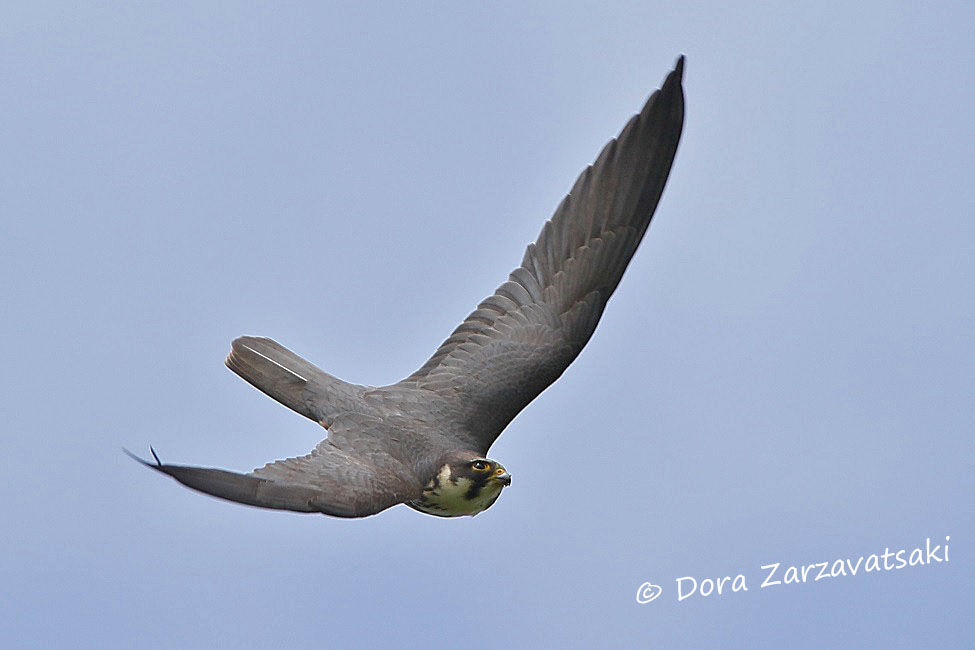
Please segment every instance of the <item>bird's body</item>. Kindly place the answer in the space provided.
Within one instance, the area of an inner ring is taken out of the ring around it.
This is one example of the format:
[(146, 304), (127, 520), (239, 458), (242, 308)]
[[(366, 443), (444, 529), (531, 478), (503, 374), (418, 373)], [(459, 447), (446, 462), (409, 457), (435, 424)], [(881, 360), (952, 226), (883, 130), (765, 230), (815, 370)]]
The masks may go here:
[(269, 338), (243, 337), (235, 340), (226, 362), (229, 368), (261, 391), (328, 429), (328, 437), (306, 456), (277, 461), (245, 474), (215, 469), (142, 462), (192, 488), (225, 499), (256, 506), (345, 517), (365, 517), (402, 502), (424, 513), (440, 516), (474, 515), (491, 506), (511, 479), (504, 467), (486, 457), (488, 449), (515, 415), (560, 376), (587, 343), (648, 226), (666, 182), (683, 126), (682, 57), (661, 87), (580, 177), (507, 281), (477, 307), (419, 370), (396, 384), (380, 387), (350, 384), (328, 374)]

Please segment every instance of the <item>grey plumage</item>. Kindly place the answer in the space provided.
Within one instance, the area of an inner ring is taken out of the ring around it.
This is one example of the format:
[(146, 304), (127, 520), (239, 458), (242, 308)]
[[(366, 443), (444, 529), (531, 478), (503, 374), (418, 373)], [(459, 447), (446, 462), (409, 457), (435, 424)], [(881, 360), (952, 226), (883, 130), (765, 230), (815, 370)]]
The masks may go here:
[(241, 337), (232, 342), (232, 349), (226, 360), (226, 365), (238, 375), (282, 404), (328, 428), (328, 415), (355, 409), (356, 403), (362, 399), (365, 387), (348, 383), (333, 377), (269, 338)]
[(604, 309), (648, 227), (669, 174), (683, 125), (682, 56), (664, 83), (580, 177), (507, 280), (458, 326), (422, 367), (399, 383), (379, 388), (350, 384), (331, 376), (269, 338), (243, 337), (234, 341), (226, 363), (230, 369), (269, 396), (328, 429), (328, 436), (309, 455), (270, 463), (246, 475), (220, 470), (142, 462), (194, 489), (226, 499), (257, 506), (348, 517), (365, 516), (416, 498), (445, 462), (482, 457), (512, 418), (564, 372), (592, 336)]

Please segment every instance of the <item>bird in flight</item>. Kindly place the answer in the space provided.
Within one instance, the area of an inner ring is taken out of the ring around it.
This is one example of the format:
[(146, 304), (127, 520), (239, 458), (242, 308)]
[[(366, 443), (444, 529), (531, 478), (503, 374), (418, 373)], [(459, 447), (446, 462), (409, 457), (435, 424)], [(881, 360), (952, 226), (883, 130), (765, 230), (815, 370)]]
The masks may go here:
[(246, 336), (234, 341), (225, 365), (253, 386), (328, 430), (327, 437), (305, 456), (276, 461), (246, 474), (219, 469), (163, 464), (152, 449), (153, 462), (131, 457), (197, 491), (252, 506), (346, 517), (367, 517), (400, 503), (439, 517), (473, 516), (491, 506), (512, 478), (501, 464), (487, 457), (488, 450), (511, 420), (564, 372), (591, 338), (605, 307), (648, 228), (670, 172), (683, 126), (682, 56), (661, 86), (581, 175), (506, 282), (480, 304), (417, 371), (396, 384), (380, 387), (351, 384), (332, 376), (271, 339)]

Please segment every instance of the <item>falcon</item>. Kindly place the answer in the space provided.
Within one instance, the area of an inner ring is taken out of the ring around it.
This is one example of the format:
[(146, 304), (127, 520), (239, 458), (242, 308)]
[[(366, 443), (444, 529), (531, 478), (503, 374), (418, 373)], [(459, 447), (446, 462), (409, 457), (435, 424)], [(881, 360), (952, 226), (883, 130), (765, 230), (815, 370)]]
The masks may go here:
[(190, 488), (219, 498), (259, 507), (352, 518), (373, 515), (400, 503), (439, 517), (473, 516), (492, 506), (512, 478), (503, 465), (487, 457), (488, 450), (512, 419), (565, 371), (591, 338), (605, 307), (648, 228), (668, 177), (682, 131), (684, 113), (682, 79), (684, 58), (680, 58), (661, 86), (580, 176), (508, 279), (473, 311), (418, 370), (398, 383), (381, 387), (352, 384), (336, 378), (271, 339), (246, 336), (234, 341), (225, 365), (260, 391), (325, 428), (328, 436), (307, 455), (276, 461), (246, 474), (211, 468), (164, 464), (150, 447), (155, 463), (128, 455)]

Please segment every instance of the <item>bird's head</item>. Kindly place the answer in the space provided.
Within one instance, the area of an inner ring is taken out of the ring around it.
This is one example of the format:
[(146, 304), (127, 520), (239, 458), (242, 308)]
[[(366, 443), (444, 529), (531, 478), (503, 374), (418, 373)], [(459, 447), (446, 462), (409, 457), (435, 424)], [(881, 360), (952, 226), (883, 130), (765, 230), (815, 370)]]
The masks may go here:
[(503, 488), (511, 484), (511, 475), (500, 463), (473, 453), (460, 453), (452, 452), (443, 458), (437, 474), (427, 483), (420, 498), (408, 503), (411, 507), (428, 514), (445, 517), (475, 515), (491, 506), (497, 499)]

